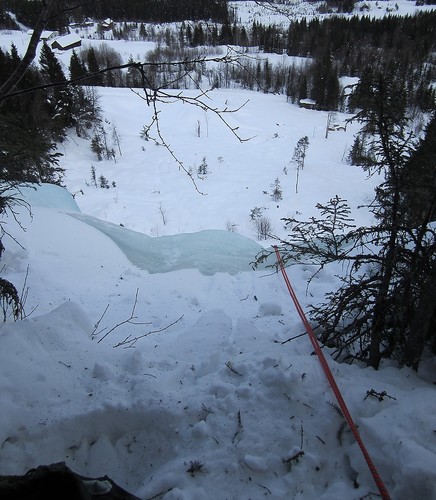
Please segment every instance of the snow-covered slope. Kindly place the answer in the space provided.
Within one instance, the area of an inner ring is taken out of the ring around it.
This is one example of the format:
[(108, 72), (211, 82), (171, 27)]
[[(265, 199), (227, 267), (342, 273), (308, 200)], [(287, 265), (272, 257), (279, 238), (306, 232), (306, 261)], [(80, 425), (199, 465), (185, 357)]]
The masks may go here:
[[(205, 155), (211, 171), (199, 184), (208, 196), (200, 195), (162, 147), (142, 141), (138, 134), (150, 111), (134, 94), (122, 89), (102, 89), (102, 105), (108, 122), (115, 123), (123, 141), (117, 162), (97, 162), (87, 143), (72, 136), (64, 146), (67, 185), (74, 198), (65, 190), (51, 186), (22, 191), (33, 210), (31, 215), (22, 207), (18, 216), (25, 231), (9, 216), (5, 227), (16, 240), (5, 238), (4, 276), (27, 291), (27, 320), (0, 325), (1, 474), (19, 474), (40, 464), (65, 460), (76, 471), (89, 476), (109, 475), (121, 485), (145, 499), (159, 495), (167, 500), (264, 498), (339, 499), (376, 498), (376, 488), (358, 449), (335, 408), (332, 394), (306, 336), (281, 344), (304, 331), (279, 275), (266, 270), (252, 271), (249, 264), (259, 247), (248, 213), (255, 206), (263, 207), (279, 234), (286, 235), (279, 218), (291, 214), (306, 218), (314, 213), (314, 204), (337, 194), (349, 200), (353, 209), (371, 197), (375, 180), (342, 161), (354, 130), (325, 134), (326, 114), (297, 109), (281, 97), (253, 93), (216, 91), (216, 105), (250, 102), (230, 119), (242, 135), (254, 138), (242, 144), (210, 117), (179, 104), (162, 108), (162, 125), (168, 141), (186, 165), (197, 165)], [(367, 446), (393, 498), (435, 498), (436, 466), (434, 364), (424, 363), (420, 374), (385, 363), (378, 372), (353, 366), (329, 363)], [(335, 286), (334, 268), (319, 273), (306, 294), (306, 281), (313, 271), (306, 266), (293, 266), (288, 273), (304, 308)], [(310, 141), (309, 155), (295, 194), (295, 169), (289, 162), (296, 141), (307, 134)], [(117, 185), (105, 190), (90, 186), (90, 165)], [(277, 204), (264, 192), (279, 175), (284, 189), (284, 200)], [(237, 227), (237, 234), (224, 231), (227, 218)], [(113, 346), (140, 337), (133, 345)], [(201, 137), (196, 137), (197, 121), (201, 121)], [(363, 222), (368, 216), (363, 209), (357, 217)]]

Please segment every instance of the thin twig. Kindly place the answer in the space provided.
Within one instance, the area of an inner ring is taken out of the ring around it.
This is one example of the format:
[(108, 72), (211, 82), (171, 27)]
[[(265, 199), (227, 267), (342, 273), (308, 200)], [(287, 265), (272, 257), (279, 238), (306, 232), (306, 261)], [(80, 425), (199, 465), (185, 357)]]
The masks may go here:
[(97, 336), (105, 330), (100, 331), (96, 335), (95, 331), (96, 332), (99, 326), (109, 307), (109, 304), (107, 304), (107, 305), (101, 316), (94, 326), (94, 329), (91, 334), (91, 339), (93, 339)]
[(236, 369), (234, 369), (230, 361), (229, 361), (225, 363), (226, 367), (233, 373), (239, 376), (242, 376), (241, 372), (240, 374)]
[[(148, 332), (139, 336), (133, 338), (129, 334), (124, 340), (113, 346), (115, 348), (123, 346), (126, 348), (131, 348), (139, 340), (148, 336), (156, 333), (160, 333), (168, 329), (183, 319), (184, 315), (181, 315), (180, 317), (171, 323), (164, 327), (154, 330)], [(137, 325), (141, 323), (133, 323), (128, 321), (121, 323), (120, 325), (127, 322), (133, 324)], [(148, 323), (143, 323), (141, 324), (150, 324)]]
[(171, 487), (166, 490), (162, 491), (155, 495), (146, 499), (147, 500), (155, 500), (164, 495), (165, 495), (170, 492), (175, 488), (173, 487)]
[[(98, 344), (108, 336), (108, 335), (121, 326), (125, 324), (142, 325), (148, 325), (152, 323), (148, 322), (139, 322), (133, 321), (136, 319), (135, 312), (138, 300), (138, 296), (139, 290), (138, 288), (136, 291), (134, 303), (132, 307), (132, 310), (129, 318), (125, 320), (122, 321), (111, 328), (98, 340)], [(100, 331), (97, 335), (101, 333)]]
[(293, 340), (304, 336), (307, 335), (307, 332), (305, 332), (290, 338), (284, 341), (276, 341), (276, 340), (273, 342), (283, 345)]
[(237, 415), (238, 425), (237, 429), (233, 437), (232, 442), (233, 444), (239, 438), (241, 433), (243, 432), (243, 428), (241, 416), (241, 411), (239, 410)]
[(263, 485), (259, 483), (258, 485), (265, 490), (271, 495), (272, 493), (270, 489)]
[[(303, 450), (304, 433), (304, 430), (303, 425), (301, 422), (300, 433), (300, 449)], [(305, 454), (302, 452), (301, 452), (301, 453)]]

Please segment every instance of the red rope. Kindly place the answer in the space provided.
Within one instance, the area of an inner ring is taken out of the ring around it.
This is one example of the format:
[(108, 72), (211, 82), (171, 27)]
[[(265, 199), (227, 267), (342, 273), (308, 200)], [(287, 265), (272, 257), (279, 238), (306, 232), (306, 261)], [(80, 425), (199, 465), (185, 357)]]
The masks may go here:
[(359, 446), (383, 500), (390, 500), (390, 496), (365, 446), (354, 422), (328, 364), (323, 352), (302, 308), (295, 293), (287, 275), (278, 247), (274, 246), (275, 253), (285, 282), (296, 309), (309, 336), (311, 342), (330, 385), (334, 393), (343, 415), (347, 422), (350, 429), (354, 436), (356, 441)]

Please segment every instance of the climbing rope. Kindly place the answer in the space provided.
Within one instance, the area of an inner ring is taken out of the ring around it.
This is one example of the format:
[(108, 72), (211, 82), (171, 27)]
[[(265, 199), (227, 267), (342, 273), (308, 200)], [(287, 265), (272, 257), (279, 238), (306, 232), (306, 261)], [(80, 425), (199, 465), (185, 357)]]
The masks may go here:
[(281, 255), (277, 246), (273, 246), (275, 251), (278, 263), (285, 282), (296, 309), (305, 328), (308, 334), (313, 347), (335, 396), (344, 417), (356, 441), (359, 446), (378, 489), (383, 500), (390, 500), (390, 496), (365, 446), (345, 402), (322, 350), (314, 333), (300, 304), (287, 275)]

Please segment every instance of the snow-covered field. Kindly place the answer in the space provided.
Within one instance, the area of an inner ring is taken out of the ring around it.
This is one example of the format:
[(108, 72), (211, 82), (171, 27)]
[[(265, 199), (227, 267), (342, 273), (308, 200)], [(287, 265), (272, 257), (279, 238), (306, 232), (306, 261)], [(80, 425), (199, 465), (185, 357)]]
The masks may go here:
[[(304, 332), (280, 276), (268, 270), (252, 271), (250, 264), (259, 251), (273, 240), (258, 242), (250, 218), (250, 210), (259, 206), (272, 223), (274, 234), (287, 235), (280, 218), (294, 215), (305, 220), (316, 213), (315, 205), (337, 195), (348, 200), (359, 224), (368, 221), (366, 210), (356, 208), (372, 198), (375, 180), (345, 162), (357, 125), (325, 135), (327, 114), (298, 108), (281, 96), (218, 89), (209, 95), (211, 107), (235, 109), (246, 103), (237, 113), (227, 114), (228, 122), (246, 142), (240, 142), (215, 114), (180, 103), (161, 105), (159, 117), (163, 137), (187, 170), (191, 168), (201, 195), (163, 146), (140, 138), (139, 133), (152, 116), (145, 102), (128, 89), (101, 88), (99, 92), (109, 141), (114, 124), (121, 141), (116, 160), (97, 161), (87, 142), (72, 133), (61, 147), (66, 189), (46, 185), (21, 192), (32, 209), (19, 208), (18, 220), (7, 217), (3, 275), (26, 292), (26, 320), (0, 325), (0, 474), (20, 474), (37, 465), (62, 461), (87, 477), (107, 475), (143, 499), (187, 500), (198, 499), (346, 499), (377, 498), (377, 490), (359, 449), (334, 406), (335, 400), (306, 335), (283, 344), (288, 339)], [(379, 371), (328, 361), (367, 447), (393, 499), (436, 499), (436, 420), (435, 361), (423, 362), (419, 374), (385, 361)], [(295, 265), (287, 271), (304, 308), (321, 300), (324, 293), (335, 287), (337, 268), (324, 269), (306, 290), (313, 268)], [(309, 136), (308, 156), (296, 190), (296, 166), (290, 162), (297, 140)], [(109, 181), (109, 190), (91, 185), (91, 167)], [(283, 190), (283, 201), (273, 201), (270, 192), (277, 177)], [(208, 174), (200, 179), (195, 173), (205, 157)], [(334, 120), (341, 126), (349, 116), (337, 114)]]

